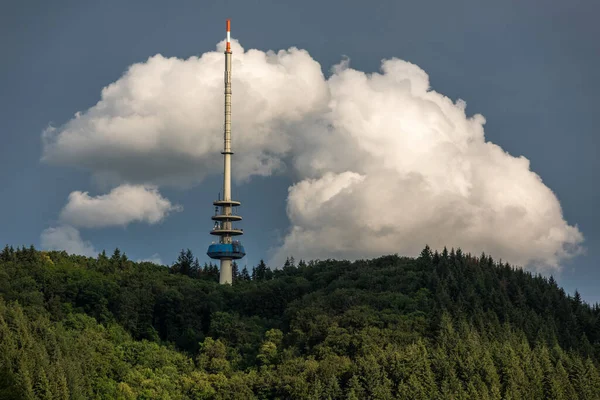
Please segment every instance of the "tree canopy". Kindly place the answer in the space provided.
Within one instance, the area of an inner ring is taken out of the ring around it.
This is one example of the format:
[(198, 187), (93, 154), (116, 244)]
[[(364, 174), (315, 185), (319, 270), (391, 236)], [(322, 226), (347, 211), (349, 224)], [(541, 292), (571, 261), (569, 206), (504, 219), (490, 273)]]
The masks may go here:
[(5, 247), (0, 253), (0, 399), (84, 399), (93, 398), (154, 399), (597, 399), (600, 392), (600, 306), (585, 304), (578, 292), (569, 297), (552, 277), (543, 277), (495, 260), (484, 254), (478, 257), (452, 249), (437, 253), (426, 247), (417, 258), (390, 256), (352, 262), (340, 260), (308, 261), (290, 259), (279, 269), (270, 269), (263, 261), (250, 272), (247, 267), (237, 271), (233, 286), (218, 284), (218, 268), (211, 263), (202, 267), (190, 251), (182, 251), (172, 267), (132, 261), (118, 248), (109, 258), (104, 251), (96, 259), (54, 251)]

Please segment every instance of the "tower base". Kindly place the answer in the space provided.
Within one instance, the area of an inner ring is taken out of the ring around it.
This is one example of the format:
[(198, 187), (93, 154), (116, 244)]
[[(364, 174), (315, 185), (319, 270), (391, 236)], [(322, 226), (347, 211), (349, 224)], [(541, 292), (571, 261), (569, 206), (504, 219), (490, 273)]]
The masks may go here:
[(219, 283), (222, 284), (232, 284), (232, 260), (230, 259), (221, 259), (220, 268), (220, 278)]

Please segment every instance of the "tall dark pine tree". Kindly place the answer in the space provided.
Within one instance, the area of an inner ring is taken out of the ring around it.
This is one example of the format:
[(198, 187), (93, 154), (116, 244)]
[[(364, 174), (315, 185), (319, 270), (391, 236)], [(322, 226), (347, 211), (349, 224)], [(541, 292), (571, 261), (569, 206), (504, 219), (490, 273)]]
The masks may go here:
[(218, 279), (220, 274), (219, 267), (219, 266), (210, 262), (209, 265), (209, 276), (212, 278), (216, 278)]
[(202, 271), (202, 270), (197, 257), (193, 260), (195, 261), (192, 264), (190, 277), (191, 276), (195, 278), (198, 278)]
[(460, 247), (458, 249), (457, 247), (456, 254), (456, 258), (459, 262), (460, 261), (463, 259), (463, 253)]
[(7, 262), (11, 260), (13, 255), (14, 255), (14, 250), (13, 248), (6, 245), (2, 252), (0, 252), (0, 261), (5, 261)]
[(429, 246), (427, 244), (423, 250), (422, 250), (418, 259), (421, 265), (428, 266), (431, 264), (432, 259), (433, 255), (431, 250)]
[(122, 270), (123, 270), (127, 267), (127, 263), (129, 260), (126, 254), (123, 252), (121, 255), (121, 259), (119, 264), (119, 268)]
[(265, 280), (267, 277), (267, 267), (263, 260), (261, 259), (258, 266), (254, 269), (255, 275), (255, 279), (258, 280)]
[(116, 271), (117, 269), (121, 268), (122, 259), (122, 255), (120, 249), (116, 248), (113, 253), (109, 261), (109, 266), (110, 264), (109, 270), (112, 272)]
[(248, 271), (247, 266), (244, 266), (244, 267), (241, 272), (240, 277), (243, 280), (248, 281), (251, 279)]
[(239, 269), (238, 265), (236, 261), (233, 261), (232, 264), (232, 277), (234, 281), (238, 279), (239, 275)]
[(191, 250), (187, 248), (187, 251), (182, 249), (175, 264), (172, 268), (173, 272), (174, 272), (189, 276), (191, 277), (195, 275), (196, 271), (194, 270), (195, 264), (195, 259)]
[(116, 263), (120, 261), (121, 257), (121, 253), (119, 248), (116, 248), (114, 251), (112, 256), (111, 257), (111, 262), (115, 262)]
[(106, 254), (106, 250), (101, 250), (103, 251), (99, 253), (97, 257), (97, 262), (96, 267), (99, 271), (106, 272), (110, 267), (110, 260)]

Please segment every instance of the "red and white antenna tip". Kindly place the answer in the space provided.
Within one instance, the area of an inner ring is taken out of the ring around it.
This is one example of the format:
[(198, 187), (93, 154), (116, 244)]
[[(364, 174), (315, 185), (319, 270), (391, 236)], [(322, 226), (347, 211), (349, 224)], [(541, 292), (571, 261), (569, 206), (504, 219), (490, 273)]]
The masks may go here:
[(226, 22), (227, 39), (226, 48), (226, 52), (231, 52), (230, 43), (230, 25), (231, 27), (230, 19), (227, 19)]

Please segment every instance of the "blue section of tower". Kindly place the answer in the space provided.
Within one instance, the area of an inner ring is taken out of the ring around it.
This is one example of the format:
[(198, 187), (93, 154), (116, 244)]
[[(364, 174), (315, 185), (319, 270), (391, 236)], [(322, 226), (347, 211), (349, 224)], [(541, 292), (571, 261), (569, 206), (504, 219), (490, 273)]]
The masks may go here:
[(225, 258), (230, 259), (242, 259), (245, 255), (245, 250), (242, 244), (238, 241), (233, 241), (233, 243), (219, 243), (213, 244), (209, 246), (207, 254), (210, 258), (217, 259)]

